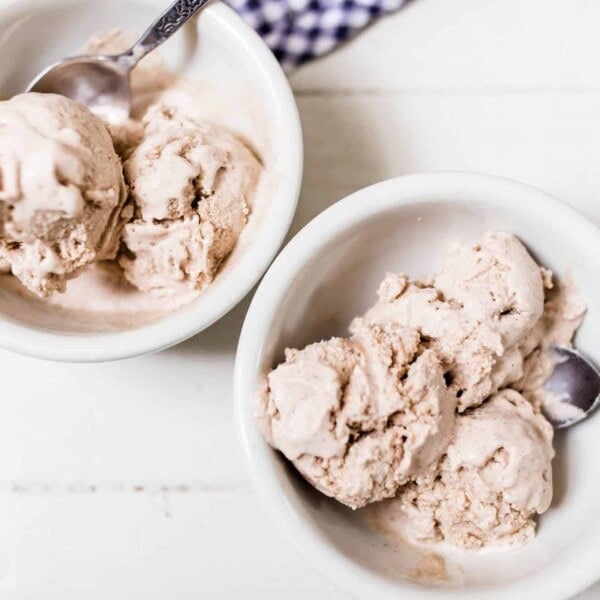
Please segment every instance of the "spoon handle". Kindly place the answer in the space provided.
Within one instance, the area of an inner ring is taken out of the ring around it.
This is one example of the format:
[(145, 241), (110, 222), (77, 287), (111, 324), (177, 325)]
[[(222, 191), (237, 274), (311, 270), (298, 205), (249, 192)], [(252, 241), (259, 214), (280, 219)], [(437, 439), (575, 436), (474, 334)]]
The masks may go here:
[(131, 70), (142, 58), (155, 49), (167, 40), (206, 5), (209, 0), (176, 0), (172, 5), (168, 7), (162, 15), (152, 24), (135, 44), (132, 48), (119, 57), (119, 62)]

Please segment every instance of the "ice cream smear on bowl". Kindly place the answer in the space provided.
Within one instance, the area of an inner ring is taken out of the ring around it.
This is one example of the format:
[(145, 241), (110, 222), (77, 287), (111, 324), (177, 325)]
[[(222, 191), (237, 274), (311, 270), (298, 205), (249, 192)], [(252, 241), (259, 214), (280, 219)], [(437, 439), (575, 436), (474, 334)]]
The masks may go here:
[(409, 542), (426, 543), (444, 542), (467, 548), (522, 543), (534, 537), (536, 516), (548, 510), (552, 496), (553, 428), (542, 413), (547, 398), (543, 385), (552, 372), (553, 346), (568, 346), (585, 315), (585, 306), (569, 281), (559, 281), (537, 263), (513, 234), (488, 231), (479, 242), (458, 244), (450, 250), (439, 273), (430, 279), (413, 281), (405, 274), (389, 273), (381, 283), (374, 306), (350, 324), (350, 337), (317, 342), (302, 349), (286, 349), (284, 361), (265, 375), (257, 405), (257, 417), (268, 443), (285, 455), (308, 482), (321, 492), (362, 513), (376, 529)]
[[(203, 120), (197, 115), (198, 90), (167, 72), (158, 56), (150, 56), (133, 72), (133, 118), (119, 126), (109, 126), (80, 104), (59, 95), (27, 93), (0, 103), (0, 267), (11, 276), (3, 276), (3, 287), (39, 297), (41, 302), (68, 309), (84, 309), (99, 301), (105, 309), (113, 303), (116, 312), (133, 297), (142, 308), (158, 317), (192, 301), (214, 279), (225, 259), (230, 255), (252, 213), (252, 199), (262, 171), (261, 163), (245, 143), (223, 127)], [(117, 32), (97, 35), (88, 46), (87, 51), (118, 52), (130, 42), (130, 36)]]

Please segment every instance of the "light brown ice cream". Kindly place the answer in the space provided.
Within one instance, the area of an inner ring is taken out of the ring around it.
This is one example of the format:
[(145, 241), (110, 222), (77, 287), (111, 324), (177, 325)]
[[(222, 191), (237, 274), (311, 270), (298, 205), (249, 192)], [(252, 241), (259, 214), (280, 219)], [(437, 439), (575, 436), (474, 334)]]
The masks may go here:
[(378, 529), (403, 538), (425, 542), (445, 541), (464, 547), (480, 547), (485, 545), (522, 543), (532, 538), (535, 532), (534, 515), (543, 513), (548, 509), (552, 496), (552, 426), (518, 392), (506, 389), (494, 395), (481, 406), (458, 416), (451, 444), (437, 469), (403, 488), (396, 499), (372, 505), (367, 510), (367, 517)]
[(351, 337), (320, 342), (301, 350), (286, 350), (286, 361), (268, 374), (258, 404), (258, 416), (269, 444), (282, 451), (317, 489), (355, 508), (374, 503), (367, 511), (378, 527), (416, 541), (445, 541), (466, 547), (523, 542), (535, 535), (535, 516), (548, 509), (552, 493), (552, 428), (540, 411), (548, 397), (542, 387), (552, 371), (548, 350), (552, 344), (569, 344), (586, 310), (568, 282), (553, 286), (551, 273), (540, 267), (514, 235), (490, 231), (476, 244), (459, 244), (449, 252), (439, 274), (430, 281), (411, 281), (405, 274), (388, 274), (379, 289), (377, 304), (350, 325)]
[[(111, 127), (114, 143), (124, 160), (125, 174), (136, 209), (135, 219), (126, 227), (123, 239), (125, 247), (119, 258), (126, 279), (139, 290), (159, 296), (189, 295), (190, 291), (197, 291), (212, 281), (225, 258), (231, 253), (250, 215), (252, 200), (262, 169), (258, 160), (245, 144), (225, 129), (199, 120), (191, 109), (196, 103), (190, 99), (199, 92), (194, 88), (186, 85), (166, 69), (159, 54), (155, 53), (142, 60), (132, 74), (133, 117), (125, 124)], [(129, 48), (138, 36), (130, 33), (114, 30), (97, 34), (88, 43), (85, 50), (93, 52), (117, 53)], [(168, 92), (177, 89), (179, 95), (177, 104), (162, 100)]]
[(359, 321), (354, 324), (354, 335), (349, 339), (337, 338), (309, 346), (302, 350), (286, 350), (286, 361), (268, 375), (268, 393), (261, 396), (259, 411), (267, 440), (290, 459), (307, 480), (324, 493), (354, 508), (394, 495), (400, 485), (431, 467), (445, 451), (453, 427), (455, 403), (445, 384), (440, 364), (432, 351), (422, 351), (417, 330), (402, 329), (390, 324), (384, 327), (371, 326)]
[(459, 410), (478, 405), (491, 394), (522, 376), (523, 358), (520, 345), (531, 332), (542, 315), (544, 304), (544, 285), (543, 272), (516, 237), (506, 233), (488, 232), (479, 243), (458, 245), (448, 254), (441, 271), (432, 283), (411, 282), (406, 275), (389, 274), (380, 287), (379, 300), (366, 314), (367, 321), (380, 324), (391, 321), (403, 326), (417, 328), (427, 346), (435, 350), (446, 370), (451, 390), (457, 395)]
[(250, 214), (252, 196), (261, 172), (261, 165), (246, 145), (223, 129), (199, 122), (171, 107), (159, 104), (150, 108), (143, 119), (144, 137), (125, 163), (125, 173), (136, 208), (135, 219), (126, 226), (123, 238), (126, 248), (119, 260), (127, 280), (140, 290), (168, 295), (183, 290), (198, 290), (211, 282), (223, 261), (232, 250)]
[(126, 196), (121, 164), (113, 148), (112, 140), (104, 124), (85, 107), (62, 96), (29, 93), (17, 96), (0, 104), (0, 256), (9, 264), (13, 274), (28, 288), (41, 296), (64, 290), (68, 279), (76, 275), (82, 268), (96, 260), (115, 258), (122, 226), (121, 212)]

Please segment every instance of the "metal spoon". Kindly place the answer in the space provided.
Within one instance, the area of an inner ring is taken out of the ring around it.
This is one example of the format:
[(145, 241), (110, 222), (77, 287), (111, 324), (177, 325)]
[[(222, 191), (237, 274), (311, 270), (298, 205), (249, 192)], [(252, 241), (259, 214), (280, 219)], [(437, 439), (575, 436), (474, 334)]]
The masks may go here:
[(571, 426), (587, 417), (590, 413), (600, 405), (600, 372), (585, 358), (575, 350), (562, 347), (554, 347), (556, 362), (554, 371), (544, 387), (549, 401), (544, 402), (543, 410), (545, 415), (555, 428), (563, 428)]
[(27, 92), (54, 93), (64, 95), (85, 105), (98, 115), (114, 123), (122, 122), (129, 117), (131, 105), (130, 72), (142, 58), (155, 49), (168, 39), (202, 8), (207, 4), (208, 0), (177, 0), (158, 18), (129, 50), (119, 55), (85, 55), (68, 58), (48, 67), (33, 80), (27, 88)]

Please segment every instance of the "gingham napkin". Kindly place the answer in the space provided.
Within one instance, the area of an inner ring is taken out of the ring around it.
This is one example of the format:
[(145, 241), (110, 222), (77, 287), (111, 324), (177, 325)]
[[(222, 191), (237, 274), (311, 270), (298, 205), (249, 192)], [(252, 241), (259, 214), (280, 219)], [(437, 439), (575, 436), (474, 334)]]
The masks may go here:
[(289, 71), (294, 67), (328, 52), (381, 16), (398, 10), (407, 0), (226, 0), (228, 4), (242, 16), (262, 37), (285, 69)]

